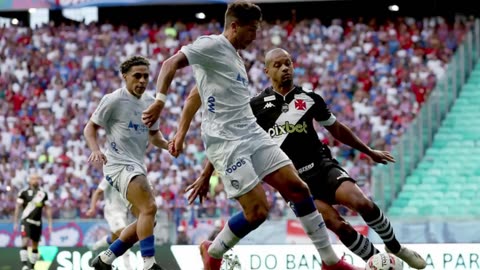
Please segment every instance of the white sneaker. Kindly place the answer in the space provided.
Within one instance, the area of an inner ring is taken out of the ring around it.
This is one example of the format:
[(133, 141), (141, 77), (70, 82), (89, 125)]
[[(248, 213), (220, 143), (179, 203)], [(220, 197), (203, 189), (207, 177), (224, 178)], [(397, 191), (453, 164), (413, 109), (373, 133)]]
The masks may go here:
[(418, 253), (414, 251), (403, 246), (402, 246), (399, 252), (397, 253), (392, 253), (389, 249), (385, 247), (385, 250), (389, 253), (391, 253), (398, 257), (408, 264), (411, 268), (419, 269), (423, 269), (426, 268), (427, 263), (426, 262)]

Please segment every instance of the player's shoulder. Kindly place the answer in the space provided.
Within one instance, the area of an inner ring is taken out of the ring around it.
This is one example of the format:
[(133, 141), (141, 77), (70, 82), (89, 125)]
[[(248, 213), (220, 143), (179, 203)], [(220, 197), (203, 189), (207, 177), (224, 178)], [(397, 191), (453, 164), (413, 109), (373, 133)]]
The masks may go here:
[(270, 99), (274, 100), (275, 98), (275, 94), (270, 86), (261, 91), (255, 96), (251, 98), (250, 103), (253, 104), (260, 102), (258, 101), (264, 101), (262, 100), (267, 99), (271, 96), (273, 97)]
[(122, 88), (119, 88), (110, 93), (105, 94), (102, 99), (103, 102), (114, 102), (117, 100), (121, 99), (125, 94)]
[(28, 191), (29, 187), (26, 187), (22, 189), (18, 192), (18, 196), (20, 197), (21, 196)]
[(315, 101), (319, 101), (324, 99), (318, 94), (311, 89), (305, 88), (300, 86), (296, 86), (295, 93), (296, 96), (301, 95), (305, 97), (308, 97), (314, 100)]
[(205, 35), (198, 37), (195, 41), (196, 44), (199, 45), (203, 47), (209, 47), (216, 46), (222, 43), (222, 36), (220, 35), (215, 35), (211, 34), (213, 35)]

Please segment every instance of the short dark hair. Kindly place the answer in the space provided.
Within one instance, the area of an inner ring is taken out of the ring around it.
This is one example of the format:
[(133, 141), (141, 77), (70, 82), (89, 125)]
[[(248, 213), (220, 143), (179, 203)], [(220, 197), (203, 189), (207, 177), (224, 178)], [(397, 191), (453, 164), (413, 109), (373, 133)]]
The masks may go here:
[(231, 22), (236, 21), (241, 25), (246, 25), (256, 20), (259, 21), (262, 19), (262, 12), (259, 6), (250, 2), (244, 1), (236, 1), (229, 4), (228, 5), (225, 15), (225, 29), (229, 26)]
[(120, 70), (122, 74), (128, 73), (132, 66), (138, 66), (142, 65), (149, 66), (150, 64), (148, 59), (142, 56), (132, 56), (123, 62), (120, 66)]

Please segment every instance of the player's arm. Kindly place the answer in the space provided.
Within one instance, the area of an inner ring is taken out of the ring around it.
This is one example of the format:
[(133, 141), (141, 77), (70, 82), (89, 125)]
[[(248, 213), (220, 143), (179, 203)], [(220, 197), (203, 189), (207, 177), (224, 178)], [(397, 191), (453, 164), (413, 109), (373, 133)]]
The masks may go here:
[(176, 133), (172, 141), (170, 146), (169, 151), (173, 156), (177, 157), (183, 150), (184, 143), (187, 132), (195, 114), (201, 106), (201, 101), (197, 86), (195, 86), (190, 92), (185, 102), (179, 122)]
[(97, 188), (93, 194), (92, 197), (89, 210), (87, 211), (86, 215), (89, 217), (95, 216), (94, 215), (96, 208), (97, 203), (101, 195), (102, 196), (104, 192), (104, 190), (100, 188)]
[(195, 86), (190, 92), (186, 100), (179, 122), (178, 129), (176, 135), (177, 135), (176, 139), (181, 139), (182, 143), (183, 142), (187, 133), (194, 116), (201, 106), (201, 101), (197, 86)]
[(188, 196), (189, 205), (190, 204), (192, 204), (195, 200), (197, 196), (200, 198), (201, 203), (208, 193), (210, 180), (212, 174), (214, 170), (213, 164), (207, 159), (207, 162), (201, 174), (196, 180), (195, 182), (186, 188), (185, 192), (187, 192), (191, 191), (191, 192)]
[(168, 149), (168, 142), (164, 137), (160, 130), (150, 130), (149, 133), (149, 142), (155, 146), (162, 149)]
[(332, 135), (334, 138), (347, 145), (368, 155), (374, 162), (385, 164), (389, 162), (395, 162), (394, 158), (388, 151), (384, 151), (374, 150), (367, 146), (361, 139), (357, 137), (351, 129), (344, 124), (336, 120), (332, 125), (328, 126), (324, 126)]
[(359, 138), (354, 134), (352, 130), (340, 121), (336, 120), (333, 124), (328, 126), (324, 126), (332, 135), (336, 139), (342, 143), (347, 145), (368, 155), (371, 155), (372, 149), (368, 146)]
[(22, 207), (23, 209), (23, 199), (20, 194), (20, 196), (17, 199), (17, 201), (13, 217), (14, 231), (16, 231), (18, 224), (18, 220), (19, 214), (21, 210)]
[(92, 153), (91, 154), (88, 160), (90, 162), (95, 162), (102, 161), (105, 165), (107, 161), (107, 160), (106, 156), (101, 152), (100, 147), (97, 140), (97, 136), (98, 132), (97, 132), (100, 127), (99, 125), (95, 123), (91, 120), (90, 119), (84, 129), (84, 136), (88, 146)]
[(49, 230), (51, 234), (52, 231), (53, 223), (53, 213), (52, 208), (49, 202), (46, 202), (44, 206), (46, 211), (47, 218), (49, 226)]
[[(169, 58), (163, 63), (157, 79), (156, 88), (158, 93), (165, 95), (166, 94), (171, 83), (177, 70), (186, 67), (189, 63), (185, 54), (179, 51), (174, 55)], [(157, 98), (155, 102), (160, 102)]]
[(143, 123), (149, 127), (152, 127), (158, 119), (161, 112), (165, 104), (166, 100), (166, 94), (171, 83), (177, 70), (182, 68), (188, 66), (189, 63), (186, 56), (181, 52), (177, 52), (177, 53), (165, 61), (162, 65), (160, 72), (158, 76), (156, 85), (157, 93), (155, 98), (155, 102), (148, 107), (142, 114), (142, 119)]

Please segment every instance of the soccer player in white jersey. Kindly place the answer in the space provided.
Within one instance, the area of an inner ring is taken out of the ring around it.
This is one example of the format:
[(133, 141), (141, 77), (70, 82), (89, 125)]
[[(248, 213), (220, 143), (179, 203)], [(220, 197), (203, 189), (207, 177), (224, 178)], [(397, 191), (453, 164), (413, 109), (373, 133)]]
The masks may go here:
[[(162, 269), (155, 262), (155, 253), (153, 232), (157, 208), (155, 202), (153, 192), (146, 178), (146, 168), (144, 161), (147, 147), (149, 142), (159, 148), (166, 148), (168, 143), (163, 137), (159, 130), (158, 120), (148, 127), (142, 123), (141, 117), (142, 111), (154, 102), (154, 98), (144, 93), (149, 80), (149, 62), (146, 58), (139, 56), (133, 56), (121, 64), (120, 71), (125, 81), (126, 86), (104, 96), (85, 128), (84, 133), (88, 146), (92, 152), (89, 158), (89, 162), (104, 162), (103, 170), (105, 179), (117, 190), (124, 199), (130, 203), (132, 212), (137, 218), (135, 222), (126, 227), (121, 233), (118, 239), (113, 242), (108, 249), (93, 260), (91, 265), (96, 269), (112, 269), (111, 265), (115, 258), (121, 256), (136, 242), (140, 240), (140, 249), (144, 262), (144, 269)], [(97, 130), (101, 127), (106, 131), (107, 147), (105, 154), (101, 151), (97, 141)]]
[[(108, 224), (111, 233), (100, 239), (92, 245), (92, 251), (95, 252), (102, 248), (107, 247), (120, 236), (121, 232), (128, 224), (128, 204), (113, 187), (109, 184), (105, 178), (100, 183), (92, 196), (90, 207), (86, 214), (89, 218), (95, 215), (97, 203), (103, 193), (104, 197), (104, 217)], [(130, 270), (132, 269), (130, 262), (129, 252), (127, 250), (122, 256), (125, 269)]]
[[(177, 70), (188, 65), (192, 65), (203, 106), (202, 119), (202, 137), (205, 143), (207, 156), (222, 177), (227, 195), (231, 198), (235, 198), (242, 206), (243, 211), (232, 216), (222, 230), (212, 242), (208, 241), (201, 243), (200, 248), (205, 270), (220, 270), (223, 255), (243, 238), (266, 220), (269, 210), (269, 206), (264, 189), (261, 184), (262, 180), (275, 188), (288, 200), (293, 202), (295, 212), (325, 263), (335, 269), (356, 269), (339, 258), (331, 246), (322, 216), (317, 212), (308, 188), (298, 176), (289, 158), (257, 123), (249, 104), (250, 100), (247, 75), (243, 61), (237, 50), (245, 49), (256, 37), (262, 15), (259, 7), (249, 2), (234, 2), (229, 4), (225, 16), (224, 34), (201, 37), (164, 62), (157, 80), (157, 92), (156, 101), (144, 113), (142, 118), (146, 125), (151, 126), (156, 122), (165, 103), (167, 90)], [(179, 140), (174, 143), (184, 143)]]

